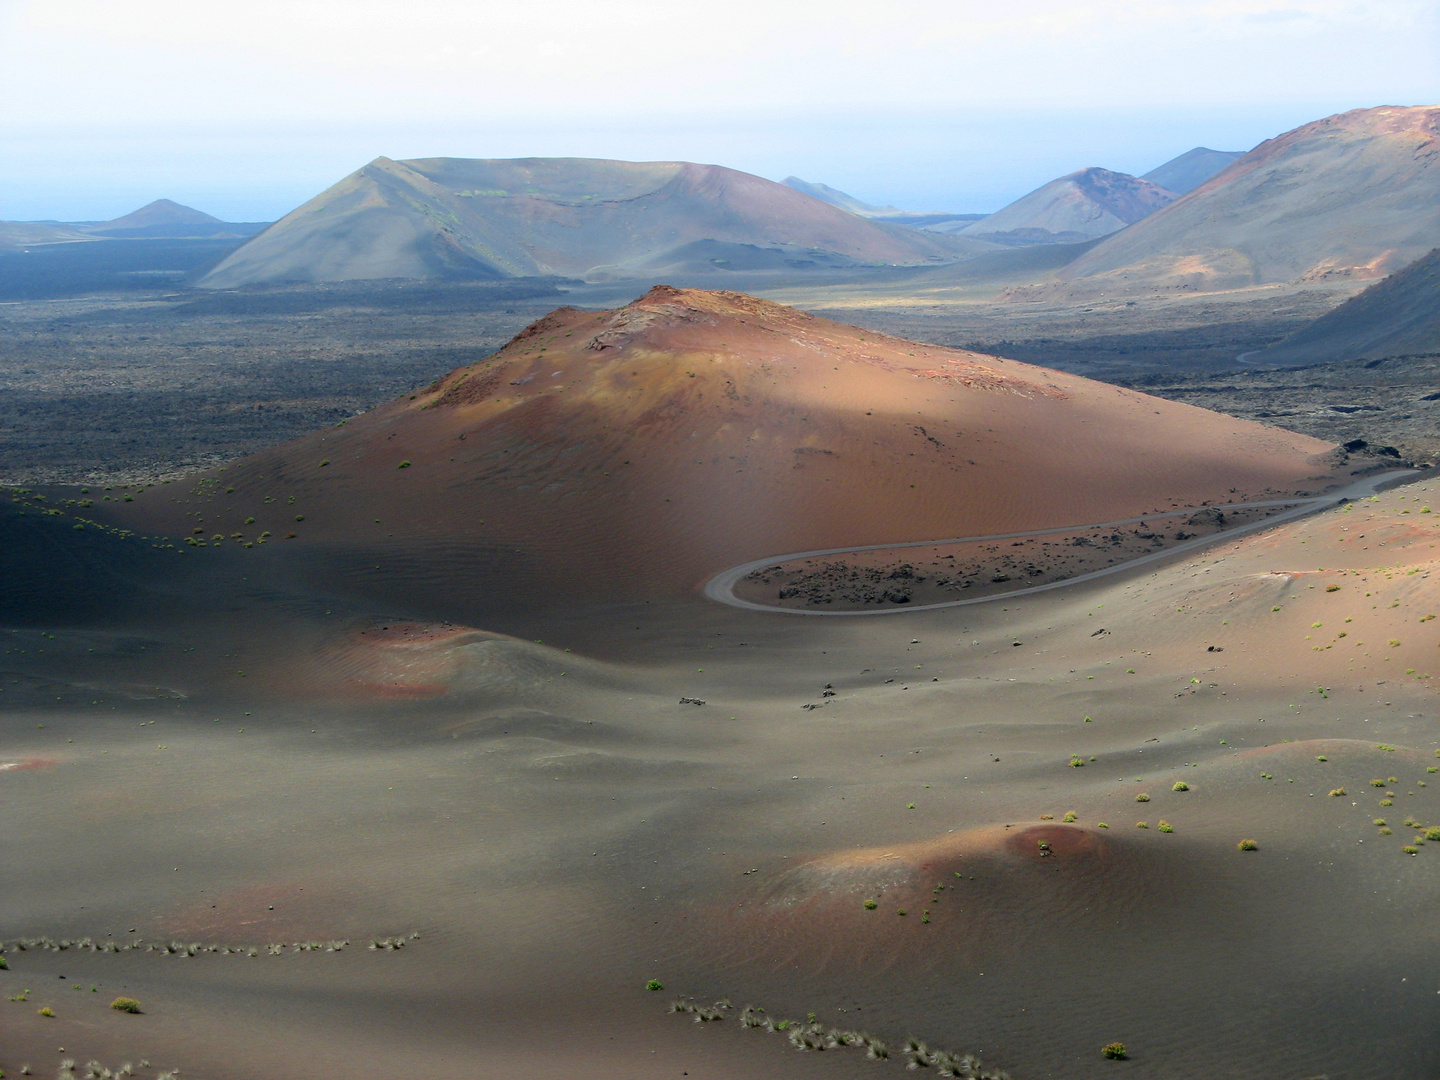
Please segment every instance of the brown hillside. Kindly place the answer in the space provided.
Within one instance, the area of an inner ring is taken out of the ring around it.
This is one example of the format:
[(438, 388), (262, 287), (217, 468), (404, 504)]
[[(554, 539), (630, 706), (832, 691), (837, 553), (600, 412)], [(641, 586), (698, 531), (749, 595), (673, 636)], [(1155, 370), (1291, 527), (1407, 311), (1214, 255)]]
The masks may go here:
[(125, 509), (134, 527), (192, 536), (205, 545), (264, 542), (349, 573), (365, 590), (397, 597), (641, 596), (688, 593), (717, 571), (745, 560), (811, 548), (947, 537), (1101, 521), (1188, 505), (1324, 487), (1331, 478), (1323, 442), (1031, 365), (891, 338), (739, 294), (659, 287), (622, 309), (600, 312), (562, 308), (528, 328), (498, 353), (385, 407), (207, 474), (166, 502), (158, 489)]

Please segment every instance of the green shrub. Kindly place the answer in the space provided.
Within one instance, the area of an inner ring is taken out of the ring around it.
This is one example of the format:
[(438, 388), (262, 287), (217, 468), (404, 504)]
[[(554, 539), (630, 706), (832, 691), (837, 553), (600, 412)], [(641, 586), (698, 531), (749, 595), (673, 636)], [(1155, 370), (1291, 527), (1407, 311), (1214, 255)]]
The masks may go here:
[(1408, 855), (1416, 855), (1418, 852), (1418, 847), (1407, 845), (1402, 848), (1402, 852)]
[(411, 467), (411, 462), (407, 460), (402, 460), (396, 468), (405, 469)]
[(1176, 792), (1184, 792), (1190, 790), (1188, 784), (1183, 781), (1178, 781), (1172, 786), (1172, 790)]
[(1246, 838), (1241, 840), (1237, 845), (1238, 849), (1242, 851), (1253, 851), (1258, 850), (1258, 843), (1253, 839)]
[(1113, 1042), (1101, 1048), (1102, 1056), (1108, 1059), (1115, 1060), (1124, 1060), (1128, 1057), (1125, 1045), (1119, 1042)]
[(1173, 833), (1174, 831), (1173, 826), (1163, 820), (1159, 822), (1158, 828), (1161, 833)]
[(1069, 823), (1077, 822), (1077, 814), (1073, 811), (1069, 811), (1064, 814), (1062, 821)]
[(1139, 803), (1145, 803), (1150, 801), (1150, 796), (1146, 793), (1140, 793), (1135, 797), (1135, 801)]
[(38, 1010), (37, 1009), (38, 1015), (45, 1017), (53, 1017), (57, 1014), (50, 1007), (46, 1006)]
[(872, 911), (878, 909), (878, 902), (873, 899), (868, 899), (863, 902), (864, 909)]
[(115, 999), (110, 1003), (110, 1008), (117, 1011), (133, 1014), (139, 1014), (141, 1010), (140, 1002), (135, 999), (121, 996)]

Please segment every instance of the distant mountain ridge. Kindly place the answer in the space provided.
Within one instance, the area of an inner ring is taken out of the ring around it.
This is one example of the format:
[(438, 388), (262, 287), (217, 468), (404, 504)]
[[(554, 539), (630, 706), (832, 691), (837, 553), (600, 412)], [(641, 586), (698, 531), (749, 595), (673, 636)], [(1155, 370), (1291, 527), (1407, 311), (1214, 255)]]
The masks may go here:
[(1122, 293), (1128, 290), (1207, 291), (1281, 282), (1379, 279), (1427, 253), (1440, 237), (1440, 106), (1382, 107), (1349, 111), (1308, 124), (1266, 141), (1166, 207), (1096, 245), (1059, 274), (1071, 291)]
[(781, 182), (786, 186), (863, 217), (890, 217), (906, 213), (893, 206), (883, 206), (867, 203), (826, 184), (806, 181), (794, 176), (788, 176)]
[(92, 241), (96, 238), (73, 226), (56, 222), (22, 222), (0, 221), (0, 251), (55, 244)]
[(226, 288), (261, 282), (450, 277), (498, 278), (555, 275), (605, 280), (669, 273), (723, 272), (728, 269), (807, 268), (944, 263), (988, 245), (953, 241), (858, 216), (781, 184), (724, 167), (683, 162), (637, 162), (572, 158), (482, 159), (439, 158), (398, 161), (380, 157), (326, 190), (232, 254), (201, 281), (201, 287)]

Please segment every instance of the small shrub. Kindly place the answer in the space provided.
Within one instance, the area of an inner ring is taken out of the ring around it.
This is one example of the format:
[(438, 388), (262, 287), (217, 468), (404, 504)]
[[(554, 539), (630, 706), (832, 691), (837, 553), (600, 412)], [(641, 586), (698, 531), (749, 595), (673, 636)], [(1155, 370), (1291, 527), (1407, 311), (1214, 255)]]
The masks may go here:
[(0, 955), (0, 970), (8, 970), (8, 962), (6, 958), (2, 955)]
[(1237, 848), (1242, 851), (1253, 851), (1258, 850), (1258, 843), (1253, 839), (1246, 838), (1238, 842)]
[(1393, 800), (1389, 798), (1380, 800), (1379, 804), (1383, 807), (1389, 807), (1393, 805)]
[(1073, 756), (1069, 763), (1071, 767), (1084, 767), (1085, 763), (1084, 759), (1078, 756)]
[(1373, 820), (1373, 824), (1378, 827), (1384, 827), (1387, 823), (1386, 819), (1382, 818), (1377, 818)]
[(1326, 593), (1331, 593), (1339, 591), (1341, 587), (1339, 584), (1331, 584), (1326, 587)]
[(1063, 816), (1062, 820), (1067, 823), (1072, 823), (1077, 821), (1077, 814), (1073, 811), (1068, 811)]
[(57, 1014), (50, 1007), (46, 1006), (41, 1008), (37, 1011), (39, 1016), (46, 1017), (53, 1017)]
[(1113, 1042), (1101, 1048), (1102, 1056), (1108, 1059), (1115, 1060), (1124, 1060), (1128, 1057), (1126, 1048), (1124, 1044), (1119, 1042)]
[(1346, 789), (1342, 787), (1328, 791), (1329, 796), (1334, 797), (1342, 797), (1347, 795)]
[(1168, 822), (1161, 820), (1158, 825), (1158, 831), (1165, 833), (1173, 833), (1174, 829)]
[(1381, 835), (1392, 835), (1393, 831), (1390, 827), (1382, 827), (1379, 831)]
[(1145, 803), (1150, 801), (1150, 796), (1146, 793), (1140, 793), (1135, 798), (1136, 803)]
[(1429, 827), (1424, 832), (1424, 839), (1431, 841), (1440, 841), (1440, 827)]
[(1418, 847), (1407, 845), (1402, 848), (1402, 852), (1408, 855), (1415, 856), (1418, 852)]
[(1148, 823), (1143, 821), (1136, 822), (1136, 827), (1143, 829), (1148, 829)]
[(872, 911), (878, 909), (878, 902), (873, 899), (868, 899), (863, 902), (863, 909)]
[(1328, 758), (1324, 755), (1318, 755), (1316, 761), (1323, 763), (1328, 761)]
[(141, 1011), (140, 1002), (135, 999), (121, 996), (115, 999), (110, 1003), (110, 1008), (117, 1011), (133, 1014), (139, 1014)]
[(1097, 825), (1098, 828), (1107, 829), (1109, 828), (1108, 824), (1104, 822), (1098, 822)]
[(396, 468), (405, 469), (411, 467), (411, 462), (407, 460), (402, 460)]
[(1172, 786), (1172, 790), (1176, 792), (1184, 792), (1190, 790), (1188, 784), (1183, 781), (1178, 781)]

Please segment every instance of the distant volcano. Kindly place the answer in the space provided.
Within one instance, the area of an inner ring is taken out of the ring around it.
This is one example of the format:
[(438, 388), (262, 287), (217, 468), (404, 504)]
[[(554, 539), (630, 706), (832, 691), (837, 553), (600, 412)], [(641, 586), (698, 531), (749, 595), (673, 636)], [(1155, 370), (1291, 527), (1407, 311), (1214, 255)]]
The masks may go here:
[(1000, 210), (960, 230), (958, 234), (1010, 244), (1077, 243), (1108, 235), (1141, 219), (1173, 201), (1175, 194), (1147, 180), (1100, 168), (1088, 168), (1057, 179), (1028, 194)]
[(949, 261), (979, 246), (864, 219), (786, 186), (732, 169), (681, 162), (634, 162), (582, 159), (431, 159), (396, 162), (382, 156), (330, 188), (230, 256), (201, 281), (203, 287), (226, 288), (261, 282), (461, 277), (497, 278), (550, 275), (607, 279), (751, 269), (802, 269), (864, 265), (917, 265)]
[(1212, 177), (1243, 156), (1245, 151), (1218, 151), (1203, 147), (1197, 147), (1142, 175), (1141, 179), (1149, 181), (1178, 195), (1186, 193)]
[(203, 212), (167, 199), (158, 199), (135, 211), (116, 219), (87, 227), (86, 231), (95, 236), (119, 239), (158, 238), (212, 238), (250, 236), (260, 231), (268, 223), (258, 222), (226, 222)]

